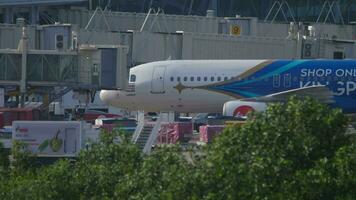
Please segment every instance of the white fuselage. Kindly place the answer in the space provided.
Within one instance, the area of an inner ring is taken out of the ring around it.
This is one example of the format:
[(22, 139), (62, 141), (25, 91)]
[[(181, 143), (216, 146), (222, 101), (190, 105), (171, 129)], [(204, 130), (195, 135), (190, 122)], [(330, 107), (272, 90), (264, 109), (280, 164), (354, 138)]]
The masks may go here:
[(265, 62), (265, 60), (185, 60), (180, 61), (163, 61), (150, 63), (137, 66), (131, 69), (128, 88), (125, 90), (102, 90), (100, 96), (102, 100), (108, 104), (113, 106), (131, 110), (159, 111), (194, 112), (221, 112), (225, 102), (238, 99), (238, 97), (212, 91), (197, 88), (235, 78), (245, 72), (259, 64)]

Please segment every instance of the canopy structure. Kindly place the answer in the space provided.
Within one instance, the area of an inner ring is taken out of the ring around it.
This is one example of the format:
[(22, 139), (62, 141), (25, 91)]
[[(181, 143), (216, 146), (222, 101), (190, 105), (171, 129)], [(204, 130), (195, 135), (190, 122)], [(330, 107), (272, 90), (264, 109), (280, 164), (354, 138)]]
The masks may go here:
[(88, 0), (60, 0), (62, 1), (54, 0), (0, 0), (0, 6), (19, 6), (38, 5), (60, 5), (71, 4), (75, 4), (79, 3), (88, 2)]

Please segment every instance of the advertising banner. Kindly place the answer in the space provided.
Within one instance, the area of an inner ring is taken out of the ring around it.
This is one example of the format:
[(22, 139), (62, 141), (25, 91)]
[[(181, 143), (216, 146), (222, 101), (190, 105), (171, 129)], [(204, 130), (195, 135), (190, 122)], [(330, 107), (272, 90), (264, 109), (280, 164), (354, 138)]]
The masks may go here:
[(14, 140), (21, 141), (29, 145), (30, 151), (38, 156), (74, 156), (80, 151), (81, 143), (81, 122), (61, 121), (14, 121), (12, 127), (12, 136)]

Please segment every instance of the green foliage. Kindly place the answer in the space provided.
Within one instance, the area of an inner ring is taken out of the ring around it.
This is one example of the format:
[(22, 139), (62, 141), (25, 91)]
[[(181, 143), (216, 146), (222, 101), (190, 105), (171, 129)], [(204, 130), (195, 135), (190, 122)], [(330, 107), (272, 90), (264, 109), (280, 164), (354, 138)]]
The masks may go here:
[(43, 167), (36, 170), (26, 171), (20, 175), (12, 175), (5, 186), (4, 185), (0, 193), (0, 199), (78, 199), (81, 192), (70, 183), (73, 178), (72, 173), (72, 167), (68, 161), (62, 160), (51, 166), (47, 167)]
[[(136, 181), (135, 190), (131, 190), (131, 195), (129, 197), (133, 199), (186, 199), (194, 194), (194, 186), (195, 182), (191, 175), (192, 171), (191, 167), (177, 146), (173, 146), (171, 147), (165, 147), (156, 149), (150, 156), (146, 156), (138, 173), (135, 178)], [(123, 192), (118, 192), (119, 196), (117, 197), (122, 197)], [(118, 187), (118, 191), (120, 191), (120, 187)]]
[(286, 104), (272, 104), (264, 113), (255, 113), (252, 119), (242, 127), (236, 128), (231, 127), (226, 129), (221, 136), (216, 139), (209, 149), (206, 164), (209, 168), (209, 174), (213, 174), (210, 184), (220, 183), (213, 192), (224, 198), (261, 199), (278, 199), (287, 197), (291, 199), (304, 199), (335, 198), (335, 185), (328, 180), (319, 180), (323, 182), (313, 183), (313, 175), (317, 174), (325, 178), (329, 171), (328, 164), (340, 148), (350, 145), (352, 136), (345, 134), (348, 118), (343, 115), (340, 110), (331, 110), (326, 106), (310, 99), (303, 101), (293, 98)]
[(93, 144), (89, 150), (81, 152), (81, 153), (76, 163), (74, 171), (74, 177), (73, 184), (81, 191), (83, 199), (92, 198), (96, 199), (109, 198), (113, 196), (115, 191), (115, 186), (122, 183), (129, 176), (135, 173), (140, 165), (142, 159), (140, 150), (135, 145), (128, 143), (125, 139), (119, 144), (115, 143), (115, 139), (120, 135), (116, 132), (108, 133), (104, 131), (101, 135), (101, 142), (97, 144)]
[(9, 166), (9, 152), (8, 150), (4, 148), (3, 144), (0, 141), (0, 171), (5, 170), (7, 170)]
[(0, 141), (0, 192), (1, 190), (1, 182), (7, 181), (6, 180), (8, 176), (9, 170), (9, 165), (10, 163), (9, 158), (9, 154), (10, 154), (9, 150), (4, 148), (3, 144)]
[(34, 158), (31, 154), (30, 150), (28, 149), (28, 145), (20, 141), (18, 141), (14, 140), (12, 146), (11, 153), (13, 160), (12, 164), (13, 170), (14, 173), (18, 173), (20, 174), (24, 172), (25, 172), (33, 167), (35, 162), (34, 163)]
[(356, 199), (356, 136), (345, 132), (349, 120), (338, 110), (333, 110), (310, 99), (303, 101), (293, 98), (287, 104), (272, 104), (264, 113), (254, 113), (250, 120), (242, 127), (229, 127), (208, 146), (195, 152), (183, 151), (176, 145), (158, 148), (148, 155), (143, 155), (137, 147), (130, 143), (130, 136), (122, 132), (102, 133), (99, 143), (90, 145), (89, 149), (82, 151), (76, 160), (63, 159), (49, 166), (36, 166), (26, 146), (22, 143), (15, 143), (12, 152), (14, 160), (11, 168), (0, 174), (0, 199), (351, 199)]

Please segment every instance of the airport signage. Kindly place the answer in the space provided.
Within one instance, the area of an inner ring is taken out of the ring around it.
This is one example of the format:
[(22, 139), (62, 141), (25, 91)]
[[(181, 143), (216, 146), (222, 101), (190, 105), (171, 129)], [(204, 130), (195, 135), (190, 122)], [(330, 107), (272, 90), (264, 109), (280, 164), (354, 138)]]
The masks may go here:
[(231, 25), (230, 28), (230, 35), (240, 36), (241, 34), (241, 27), (238, 25)]

